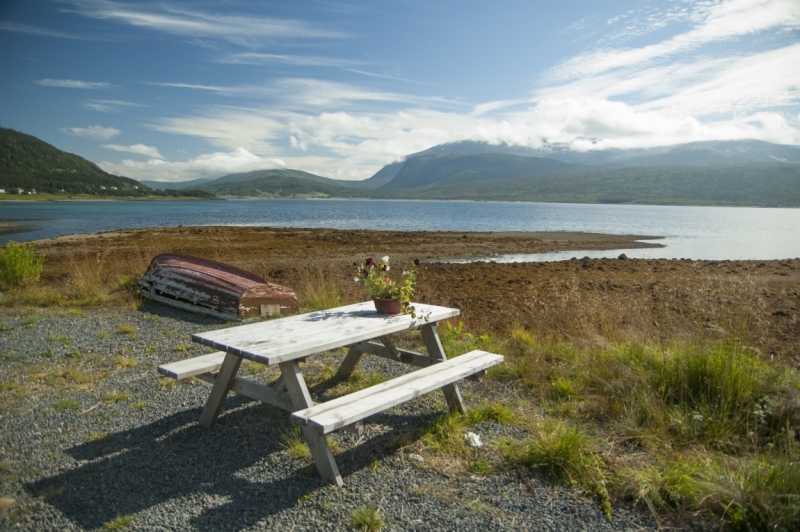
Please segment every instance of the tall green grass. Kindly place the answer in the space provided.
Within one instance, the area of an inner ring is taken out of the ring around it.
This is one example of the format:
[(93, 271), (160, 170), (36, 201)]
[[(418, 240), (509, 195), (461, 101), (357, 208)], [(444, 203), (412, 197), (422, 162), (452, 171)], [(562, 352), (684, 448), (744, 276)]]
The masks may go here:
[(507, 346), (507, 362), (492, 373), (496, 378), (515, 381), (551, 402), (569, 400), (579, 404), (582, 411), (598, 421), (615, 423), (647, 448), (648, 443), (680, 447), (699, 443), (723, 450), (742, 450), (779, 442), (779, 434), (788, 421), (798, 423), (800, 392), (797, 388), (798, 374), (770, 363), (736, 344), (680, 344), (665, 347), (625, 344), (604, 348), (580, 349), (566, 341), (540, 344), (524, 331), (514, 331)]
[[(594, 491), (608, 484), (613, 491), (645, 504), (654, 511), (701, 512), (715, 516), (731, 528), (745, 530), (790, 530), (800, 528), (800, 462), (797, 440), (800, 432), (800, 373), (772, 364), (734, 340), (654, 346), (635, 343), (583, 348), (560, 340), (541, 341), (524, 330), (514, 330), (505, 344), (506, 363), (490, 373), (496, 379), (515, 382), (539, 401), (550, 421), (536, 426), (536, 435), (513, 454), (513, 459)], [(616, 444), (591, 446), (586, 431), (596, 435), (592, 441), (623, 442), (628, 452), (620, 452)]]
[(26, 244), (20, 244), (10, 240), (5, 247), (0, 247), (0, 273), (6, 286), (12, 288), (28, 285), (38, 281), (43, 267), (44, 257), (36, 257), (34, 244), (30, 243)]
[(769, 457), (758, 456), (745, 460), (726, 460), (718, 462), (700, 482), (704, 495), (702, 504), (727, 524), (732, 531), (788, 531), (800, 529), (800, 462), (796, 453), (792, 456)]

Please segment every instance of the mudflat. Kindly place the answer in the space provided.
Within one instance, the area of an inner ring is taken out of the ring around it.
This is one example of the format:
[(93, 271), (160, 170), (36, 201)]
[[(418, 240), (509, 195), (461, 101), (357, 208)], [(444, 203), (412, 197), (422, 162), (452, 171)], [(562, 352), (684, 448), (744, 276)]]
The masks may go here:
[[(362, 300), (353, 281), (353, 264), (370, 257), (389, 255), (396, 268), (416, 257), (424, 261), (418, 281), (417, 300), (460, 308), (467, 325), (475, 330), (504, 331), (520, 326), (542, 336), (557, 336), (578, 342), (694, 340), (733, 333), (746, 336), (753, 349), (795, 367), (800, 367), (800, 259), (773, 261), (728, 261), (581, 259), (581, 250), (626, 249), (657, 246), (648, 235), (607, 235), (588, 233), (482, 233), (308, 229), (248, 227), (181, 227), (139, 229), (61, 237), (37, 242), (37, 250), (46, 255), (43, 281), (54, 284), (67, 277), (71, 261), (88, 257), (111, 266), (136, 264), (142, 272), (153, 255), (168, 251), (179, 251), (233, 264), (289, 286), (297, 286), (315, 275), (338, 283), (346, 300)], [(504, 264), (488, 262), (457, 264), (438, 262), (453, 259), (490, 259), (496, 255), (550, 252), (574, 249), (575, 260), (557, 262)]]

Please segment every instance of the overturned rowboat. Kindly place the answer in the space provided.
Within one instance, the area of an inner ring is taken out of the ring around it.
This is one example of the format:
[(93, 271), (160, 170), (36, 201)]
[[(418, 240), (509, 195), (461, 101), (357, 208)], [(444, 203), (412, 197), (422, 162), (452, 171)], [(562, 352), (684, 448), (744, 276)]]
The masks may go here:
[(244, 320), (249, 318), (291, 314), (297, 312), (297, 297), (291, 288), (268, 281), (254, 274), (233, 266), (203, 258), (177, 253), (165, 253), (154, 257), (138, 284), (142, 296), (164, 304), (185, 310), (203, 313), (227, 320)]

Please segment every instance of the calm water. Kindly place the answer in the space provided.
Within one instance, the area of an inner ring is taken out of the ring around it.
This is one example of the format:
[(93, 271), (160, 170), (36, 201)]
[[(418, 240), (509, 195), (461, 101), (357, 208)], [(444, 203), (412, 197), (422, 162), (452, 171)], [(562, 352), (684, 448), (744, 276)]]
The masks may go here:
[[(631, 258), (750, 259), (779, 259), (800, 257), (800, 209), (650, 206), (437, 201), (326, 200), (229, 200), (225, 201), (79, 202), (0, 204), (0, 220), (32, 226), (33, 231), (0, 236), (0, 244), (9, 240), (26, 241), (68, 234), (86, 233), (127, 228), (205, 225), (219, 225), (394, 230), (495, 231), (569, 231), (660, 236), (665, 247), (624, 251)], [(563, 253), (507, 256), (494, 259), (502, 261), (567, 259), (573, 256), (616, 257), (620, 251), (596, 252), (571, 252)]]

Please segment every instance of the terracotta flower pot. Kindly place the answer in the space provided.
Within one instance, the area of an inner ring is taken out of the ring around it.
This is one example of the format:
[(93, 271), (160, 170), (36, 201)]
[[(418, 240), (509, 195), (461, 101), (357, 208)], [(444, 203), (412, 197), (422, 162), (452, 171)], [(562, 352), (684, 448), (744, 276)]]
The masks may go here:
[(392, 315), (401, 313), (401, 308), (399, 299), (390, 299), (372, 298), (376, 309), (379, 314), (387, 314)]

